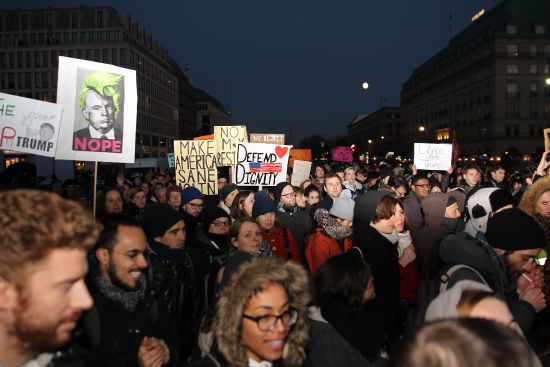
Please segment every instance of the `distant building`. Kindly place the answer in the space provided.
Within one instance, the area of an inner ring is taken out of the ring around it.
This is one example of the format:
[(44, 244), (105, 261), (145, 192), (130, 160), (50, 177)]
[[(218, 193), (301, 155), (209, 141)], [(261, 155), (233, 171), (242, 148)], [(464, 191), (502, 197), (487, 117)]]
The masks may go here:
[(401, 105), (403, 121), (402, 139), (406, 149), (412, 152), (414, 141), (451, 142), (455, 128), (462, 156), (474, 156), (482, 154), (498, 158), (509, 148), (514, 147), (523, 154), (529, 154), (543, 145), (542, 129), (549, 126), (550, 112), (550, 86), (544, 82), (550, 75), (550, 0), (505, 0), (476, 19), (466, 28), (450, 40), (449, 45), (418, 67), (404, 84), (401, 93)]
[(231, 125), (231, 118), (230, 113), (226, 107), (218, 100), (202, 90), (198, 90), (196, 96), (196, 130), (198, 135), (205, 135), (213, 133), (213, 125)]
[(384, 154), (388, 151), (402, 151), (401, 138), (400, 132), (402, 124), (401, 111), (399, 107), (383, 107), (378, 110), (370, 114), (359, 115), (351, 122), (347, 125), (348, 133), (348, 140), (350, 144), (354, 144), (363, 149), (378, 154)]
[(195, 101), (191, 101), (195, 91), (184, 74), (170, 57), (167, 49), (133, 19), (111, 7), (79, 7), (75, 8), (51, 8), (36, 10), (0, 10), (0, 90), (6, 93), (52, 102), (56, 101), (58, 57), (65, 56), (112, 64), (131, 69), (135, 69), (137, 73), (138, 105), (136, 144), (136, 157), (162, 157), (173, 150), (173, 141), (181, 136), (190, 136), (195, 124)]

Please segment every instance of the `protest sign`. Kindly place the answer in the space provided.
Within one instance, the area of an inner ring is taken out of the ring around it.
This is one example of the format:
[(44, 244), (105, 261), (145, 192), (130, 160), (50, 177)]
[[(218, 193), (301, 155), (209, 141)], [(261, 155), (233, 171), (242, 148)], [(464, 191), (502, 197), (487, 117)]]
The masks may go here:
[(284, 145), (285, 141), (285, 135), (283, 134), (268, 134), (256, 133), (252, 133), (251, 132), (249, 141), (252, 143), (264, 143), (275, 144)]
[(193, 140), (213, 140), (214, 138), (214, 134), (210, 134), (208, 135), (198, 136), (193, 138)]
[(62, 117), (62, 107), (56, 104), (0, 93), (0, 149), (33, 154), (50, 157), (54, 157), (58, 139), (60, 122)]
[(173, 168), (174, 166), (174, 155), (173, 153), (169, 153), (167, 154), (168, 166), (169, 168)]
[(544, 136), (545, 147), (545, 151), (549, 151), (550, 149), (550, 128), (548, 128), (543, 130)]
[(414, 143), (414, 163), (419, 170), (439, 170), (446, 171), (451, 167), (452, 155), (452, 144), (438, 144), (418, 143)]
[(304, 181), (309, 179), (311, 168), (312, 162), (308, 161), (295, 160), (294, 163), (293, 171), (291, 180), (291, 184), (295, 186), (300, 186)]
[(311, 161), (312, 160), (312, 156), (311, 149), (291, 149), (290, 151), (289, 164), (290, 167), (293, 167), (294, 161), (295, 160)]
[(135, 153), (135, 138), (137, 114), (137, 100), (136, 71), (112, 65), (65, 57), (59, 57), (59, 63), (57, 101), (64, 109), (61, 125), (56, 159), (69, 159), (73, 160), (130, 163), (134, 163)]
[(332, 151), (332, 159), (333, 161), (346, 162), (350, 163), (353, 162), (353, 152), (352, 148), (344, 146), (336, 146)]
[(247, 142), (247, 135), (246, 126), (214, 126), (214, 139), (216, 143), (215, 148), (216, 148), (217, 164), (219, 167), (226, 166), (233, 166), (235, 161), (235, 154), (237, 143), (242, 142)]
[(215, 149), (215, 144), (214, 140), (180, 140), (174, 142), (174, 165), (177, 185), (183, 188), (191, 186), (195, 187), (205, 195), (215, 195), (218, 193), (217, 180), (217, 173)]
[(274, 186), (281, 182), (286, 181), (286, 176), (290, 147), (291, 146), (257, 143), (238, 143), (235, 158), (235, 164), (233, 167), (233, 177), (234, 183), (238, 186)]

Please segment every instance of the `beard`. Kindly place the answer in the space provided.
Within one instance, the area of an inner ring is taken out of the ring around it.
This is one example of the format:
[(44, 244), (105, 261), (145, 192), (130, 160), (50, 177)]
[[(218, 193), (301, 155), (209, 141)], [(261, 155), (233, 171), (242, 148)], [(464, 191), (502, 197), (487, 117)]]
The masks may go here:
[[(115, 265), (113, 261), (110, 261), (107, 270), (110, 281), (111, 280), (112, 284), (116, 286), (125, 291), (134, 291), (138, 288), (140, 283), (138, 282), (137, 281), (135, 286), (132, 286), (122, 281), (117, 272), (116, 269)], [(134, 270), (129, 270), (132, 271)]]

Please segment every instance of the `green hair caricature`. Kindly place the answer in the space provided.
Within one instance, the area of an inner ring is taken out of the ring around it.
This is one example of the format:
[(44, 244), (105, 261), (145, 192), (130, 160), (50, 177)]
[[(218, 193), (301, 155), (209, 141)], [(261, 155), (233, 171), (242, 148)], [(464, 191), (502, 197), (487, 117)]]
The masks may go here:
[(87, 76), (84, 81), (84, 85), (80, 93), (79, 105), (82, 110), (85, 106), (86, 93), (90, 90), (93, 90), (104, 97), (112, 97), (115, 108), (115, 118), (117, 117), (120, 109), (119, 106), (121, 94), (121, 89), (119, 84), (123, 77), (122, 75), (114, 74), (101, 71), (95, 71)]

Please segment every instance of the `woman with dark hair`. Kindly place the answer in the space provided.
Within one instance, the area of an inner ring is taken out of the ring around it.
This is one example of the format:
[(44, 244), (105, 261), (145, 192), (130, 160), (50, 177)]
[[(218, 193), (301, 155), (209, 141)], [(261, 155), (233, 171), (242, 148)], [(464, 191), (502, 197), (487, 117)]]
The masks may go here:
[(321, 366), (325, 367), (348, 366), (370, 366), (369, 359), (373, 362), (378, 359), (380, 348), (384, 341), (382, 333), (374, 331), (372, 326), (380, 325), (372, 319), (376, 314), (365, 312), (369, 302), (375, 298), (375, 294), (371, 270), (363, 259), (360, 250), (353, 248), (344, 254), (331, 257), (319, 268), (314, 280), (315, 298), (315, 306), (310, 307), (309, 316), (312, 321), (307, 366)]
[(109, 214), (122, 213), (124, 208), (124, 204), (121, 193), (117, 188), (111, 187), (106, 187), (98, 196), (96, 210), (96, 217), (100, 220)]
[(323, 165), (319, 163), (320, 164), (316, 164), (312, 167), (312, 171), (311, 178), (312, 176), (311, 184), (315, 185), (319, 190), (319, 191), (323, 191), (322, 190), (324, 183), (326, 172), (326, 171)]
[(235, 197), (231, 206), (231, 218), (236, 219), (243, 217), (252, 218), (252, 209), (254, 202), (255, 195), (253, 191), (247, 190), (243, 190), (238, 193)]
[(140, 187), (134, 190), (132, 195), (130, 204), (128, 210), (129, 215), (141, 222), (141, 220), (147, 201), (146, 193)]
[(399, 337), (401, 329), (401, 319), (399, 302), (400, 286), (400, 275), (397, 246), (384, 236), (394, 233), (395, 225), (395, 217), (399, 204), (396, 198), (378, 191), (369, 191), (364, 194), (357, 196), (354, 213), (354, 225), (353, 245), (362, 251), (365, 259), (373, 273), (376, 298), (372, 303), (371, 312), (381, 313), (382, 317), (377, 321), (382, 323), (381, 332), (391, 343)]

